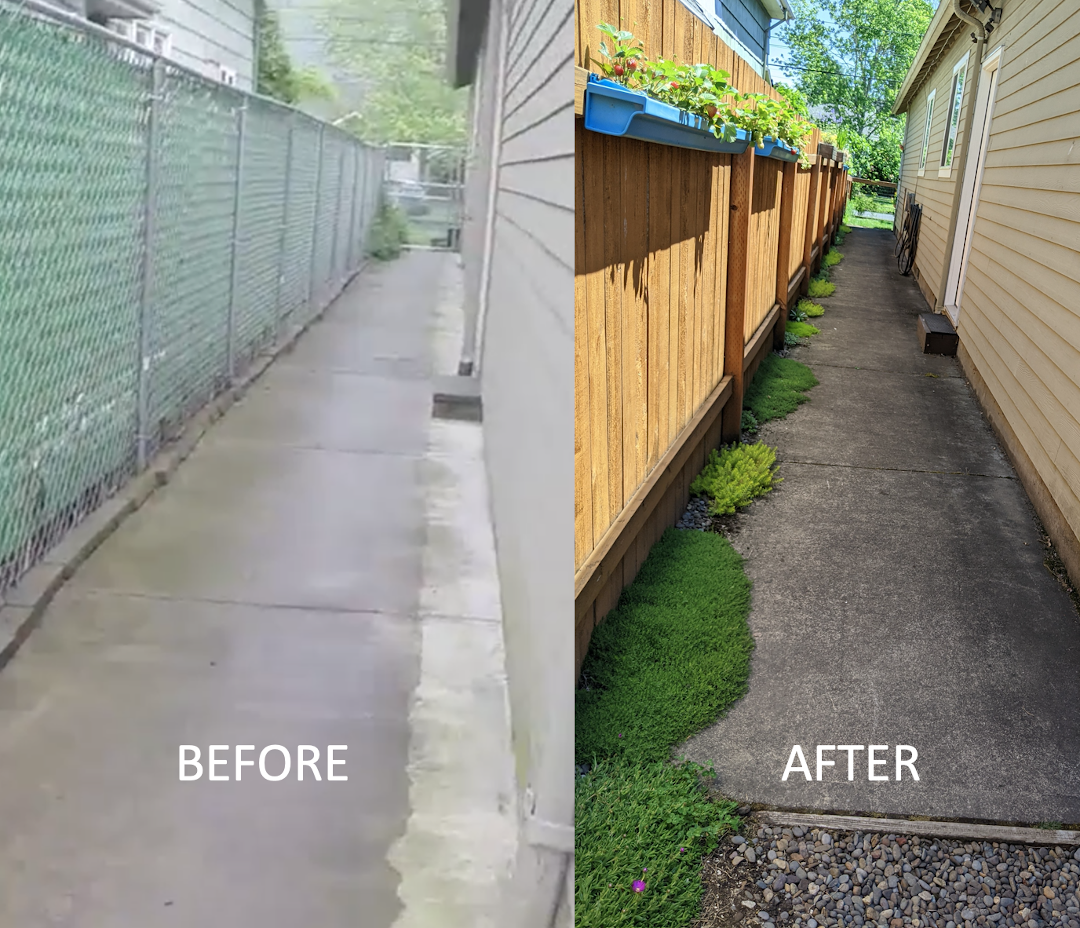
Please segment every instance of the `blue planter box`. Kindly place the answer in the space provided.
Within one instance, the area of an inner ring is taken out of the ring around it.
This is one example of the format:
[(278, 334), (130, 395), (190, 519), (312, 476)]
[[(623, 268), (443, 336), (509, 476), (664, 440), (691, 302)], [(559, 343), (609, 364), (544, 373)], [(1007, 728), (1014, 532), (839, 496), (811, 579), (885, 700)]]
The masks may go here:
[(767, 137), (763, 140), (764, 148), (757, 148), (755, 154), (762, 157), (767, 157), (787, 162), (794, 162), (798, 160), (799, 156), (799, 150), (788, 145), (783, 141)]
[(609, 135), (626, 137), (671, 146), (706, 151), (738, 154), (746, 151), (750, 138), (749, 133), (739, 129), (736, 142), (724, 142), (713, 135), (706, 120), (652, 98), (641, 92), (630, 90), (616, 82), (591, 76), (585, 88), (584, 123), (587, 129)]

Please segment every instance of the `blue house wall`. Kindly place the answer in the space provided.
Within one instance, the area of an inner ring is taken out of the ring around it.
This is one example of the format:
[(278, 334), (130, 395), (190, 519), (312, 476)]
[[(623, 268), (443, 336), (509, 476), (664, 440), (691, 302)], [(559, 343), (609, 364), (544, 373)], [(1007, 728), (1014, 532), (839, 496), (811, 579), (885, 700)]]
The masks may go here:
[(715, 0), (716, 13), (723, 22), (759, 61), (764, 64), (767, 58), (770, 18), (759, 0)]

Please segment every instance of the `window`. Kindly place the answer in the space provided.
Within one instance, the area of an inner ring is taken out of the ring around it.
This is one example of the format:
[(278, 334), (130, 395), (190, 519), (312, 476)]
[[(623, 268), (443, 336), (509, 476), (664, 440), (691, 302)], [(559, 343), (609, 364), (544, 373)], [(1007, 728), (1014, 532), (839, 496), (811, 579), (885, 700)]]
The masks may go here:
[(949, 112), (947, 120), (940, 165), (943, 172), (947, 174), (951, 167), (957, 134), (964, 89), (967, 58), (966, 54), (955, 67), (953, 73)]
[(112, 31), (148, 50), (163, 56), (168, 56), (171, 51), (171, 36), (167, 31), (150, 22), (121, 19), (115, 19), (108, 22), (108, 28)]
[(237, 77), (236, 71), (223, 65), (220, 68), (220, 79), (225, 85), (234, 86), (236, 85)]
[(928, 154), (928, 149), (933, 115), (933, 111), (936, 91), (933, 90), (928, 94), (926, 106), (926, 113), (922, 151), (918, 175), (922, 176), (924, 171)]

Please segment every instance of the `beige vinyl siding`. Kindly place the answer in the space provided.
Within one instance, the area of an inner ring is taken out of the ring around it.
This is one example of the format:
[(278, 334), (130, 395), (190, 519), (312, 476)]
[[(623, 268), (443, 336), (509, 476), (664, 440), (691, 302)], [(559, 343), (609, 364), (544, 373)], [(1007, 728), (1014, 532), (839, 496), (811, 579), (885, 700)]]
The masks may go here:
[[(956, 156), (949, 177), (939, 177), (942, 151), (947, 132), (954, 67), (966, 53), (969, 57), (961, 108), (969, 107), (972, 91), (972, 45), (966, 33), (962, 33), (917, 95), (919, 156), (914, 160), (912, 184), (916, 199), (923, 209), (920, 225), (916, 267), (924, 287), (938, 299), (951, 206), (961, 169)], [(926, 97), (932, 89), (936, 91), (925, 170), (922, 177), (916, 175), (921, 157), (922, 132), (925, 121)], [(957, 151), (962, 147), (964, 135), (962, 121), (954, 144)]]
[(1001, 24), (1004, 53), (959, 322), (960, 337), (989, 390), (1073, 532), (1080, 537), (1080, 169), (1080, 8), (1071, 0), (1044, 0), (1017, 5)]
[(901, 168), (901, 173), (898, 183), (898, 194), (896, 216), (896, 223), (901, 222), (903, 206), (907, 194), (915, 190), (922, 146), (926, 109), (926, 93), (918, 95), (913, 107), (906, 115), (903, 158)]

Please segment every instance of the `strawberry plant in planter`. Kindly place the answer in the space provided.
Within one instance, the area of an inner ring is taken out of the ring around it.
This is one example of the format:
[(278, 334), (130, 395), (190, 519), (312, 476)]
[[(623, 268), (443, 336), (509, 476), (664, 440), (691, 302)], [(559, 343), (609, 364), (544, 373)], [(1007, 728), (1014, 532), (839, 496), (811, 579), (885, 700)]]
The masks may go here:
[[(586, 127), (610, 134), (632, 134), (636, 115), (641, 117), (635, 137), (710, 150), (743, 151), (746, 146), (720, 148), (714, 144), (695, 145), (647, 134), (641, 123), (653, 119), (679, 123), (699, 133), (709, 131), (723, 146), (738, 146), (744, 137), (755, 145), (760, 155), (808, 164), (805, 148), (813, 128), (788, 99), (775, 100), (765, 94), (741, 93), (728, 82), (729, 74), (708, 64), (685, 65), (665, 59), (648, 60), (642, 45), (629, 33), (604, 23), (598, 27), (606, 37), (599, 47), (602, 59), (593, 59), (608, 80), (591, 79), (586, 89)], [(650, 100), (665, 104), (677, 114), (648, 105)], [(619, 119), (614, 117), (613, 111), (617, 105), (622, 110)], [(629, 109), (636, 104), (637, 114)], [(626, 92), (640, 95), (637, 99)]]

